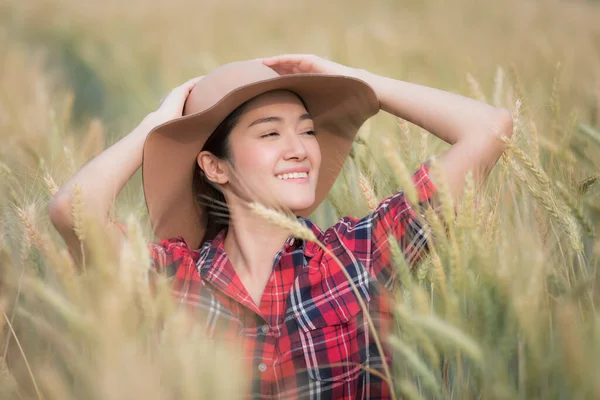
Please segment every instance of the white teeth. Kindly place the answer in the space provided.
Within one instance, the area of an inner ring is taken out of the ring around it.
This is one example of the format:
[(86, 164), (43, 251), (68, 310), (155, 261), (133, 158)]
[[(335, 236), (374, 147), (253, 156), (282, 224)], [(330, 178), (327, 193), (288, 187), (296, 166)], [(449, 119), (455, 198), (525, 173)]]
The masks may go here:
[(281, 180), (293, 179), (306, 178), (308, 177), (308, 174), (305, 172), (296, 172), (294, 173), (289, 173), (278, 175), (276, 175), (277, 178)]

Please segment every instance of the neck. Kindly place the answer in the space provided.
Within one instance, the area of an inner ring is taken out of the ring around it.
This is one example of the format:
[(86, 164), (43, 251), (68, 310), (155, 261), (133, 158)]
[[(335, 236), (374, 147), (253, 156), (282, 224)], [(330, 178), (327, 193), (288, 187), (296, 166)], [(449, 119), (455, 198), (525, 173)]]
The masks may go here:
[(282, 247), (289, 236), (289, 232), (273, 225), (256, 215), (245, 207), (230, 207), (230, 223), (224, 242), (224, 247), (233, 266), (240, 278), (256, 282), (266, 281), (272, 270), (272, 264), (275, 256)]

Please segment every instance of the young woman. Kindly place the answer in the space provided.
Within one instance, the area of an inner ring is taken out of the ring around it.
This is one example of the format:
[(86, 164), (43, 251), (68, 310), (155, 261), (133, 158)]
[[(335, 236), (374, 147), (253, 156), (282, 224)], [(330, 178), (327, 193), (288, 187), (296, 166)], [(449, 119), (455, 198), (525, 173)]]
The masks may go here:
[[(154, 270), (171, 278), (174, 299), (200, 317), (208, 335), (241, 342), (244, 359), (252, 374), (252, 396), (258, 398), (389, 398), (391, 388), (370, 368), (383, 373), (391, 357), (386, 348), (382, 359), (355, 294), (339, 264), (315, 243), (295, 239), (287, 231), (265, 222), (246, 206), (250, 200), (295, 213), (344, 266), (377, 325), (378, 335), (385, 339), (390, 312), (384, 289), (392, 286), (395, 276), (389, 265), (388, 236), (394, 234), (411, 266), (427, 250), (425, 234), (416, 217), (420, 207), (432, 202), (436, 191), (425, 164), (413, 175), (421, 204), (410, 204), (401, 191), (383, 201), (375, 211), (361, 219), (346, 217), (325, 232), (306, 218), (325, 197), (339, 173), (360, 125), (381, 109), (416, 124), (453, 146), (438, 159), (455, 200), (462, 193), (466, 173), (471, 170), (477, 183), (483, 181), (504, 150), (498, 135), (512, 135), (511, 113), (455, 94), (376, 75), (309, 55), (283, 55), (277, 57), (227, 64), (203, 78), (195, 78), (172, 90), (156, 111), (148, 115), (136, 129), (92, 160), (63, 185), (50, 204), (50, 217), (76, 259), (82, 255), (70, 218), (72, 188), (78, 183), (89, 211), (100, 221), (108, 222), (108, 212), (117, 194), (137, 169), (143, 165), (144, 192), (153, 229), (159, 241), (150, 245)], [(117, 250), (124, 235), (113, 225), (110, 235)]]

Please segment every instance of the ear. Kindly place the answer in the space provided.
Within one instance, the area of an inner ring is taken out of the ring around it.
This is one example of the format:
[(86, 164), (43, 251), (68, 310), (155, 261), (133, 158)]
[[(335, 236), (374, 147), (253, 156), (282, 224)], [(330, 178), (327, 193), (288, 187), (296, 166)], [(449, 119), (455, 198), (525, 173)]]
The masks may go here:
[(221, 160), (208, 151), (203, 151), (198, 154), (197, 158), (197, 162), (199, 166), (202, 170), (207, 178), (208, 179), (213, 182), (222, 185), (229, 182), (228, 169), (225, 161)]

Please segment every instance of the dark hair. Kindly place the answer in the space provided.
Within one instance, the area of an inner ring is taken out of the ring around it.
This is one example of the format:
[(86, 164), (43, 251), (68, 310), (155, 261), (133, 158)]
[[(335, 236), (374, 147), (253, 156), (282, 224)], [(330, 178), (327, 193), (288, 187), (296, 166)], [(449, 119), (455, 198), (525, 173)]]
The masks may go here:
[[(225, 198), (219, 187), (208, 179), (196, 162), (193, 177), (192, 191), (195, 203), (206, 207), (205, 221), (206, 229), (204, 236), (201, 243), (214, 238), (220, 231), (228, 226), (229, 211), (226, 207)], [(230, 149), (230, 142), (229, 138), (233, 129), (237, 124), (249, 100), (239, 106), (224, 119), (210, 136), (202, 149), (210, 152), (218, 158), (232, 162), (232, 155)]]
[[(224, 196), (219, 187), (208, 179), (197, 163), (196, 163), (193, 176), (193, 182), (192, 191), (194, 200), (198, 205), (206, 207), (205, 219), (204, 221), (206, 229), (201, 245), (207, 240), (213, 239), (222, 230), (228, 227), (229, 213)], [(211, 152), (215, 156), (223, 160), (226, 160), (233, 164), (233, 160), (231, 152), (230, 134), (238, 122), (247, 105), (258, 96), (256, 96), (240, 105), (226, 117), (209, 137), (202, 150)], [(296, 95), (307, 111), (308, 109), (304, 101), (297, 93), (289, 91)]]

